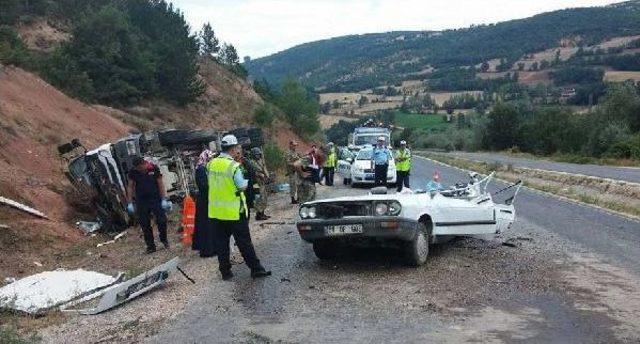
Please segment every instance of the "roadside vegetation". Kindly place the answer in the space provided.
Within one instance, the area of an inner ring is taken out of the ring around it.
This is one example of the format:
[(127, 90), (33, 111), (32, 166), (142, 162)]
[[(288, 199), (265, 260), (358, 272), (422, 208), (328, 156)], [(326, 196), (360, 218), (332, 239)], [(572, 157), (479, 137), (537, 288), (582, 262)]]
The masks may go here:
[[(406, 128), (400, 135), (410, 140), (416, 148), (432, 148), (446, 150), (459, 150), (472, 151), (483, 150), (519, 152), (528, 153), (540, 156), (553, 156), (573, 162), (586, 162), (616, 160), (640, 161), (640, 92), (639, 87), (631, 83), (610, 84), (600, 105), (585, 113), (576, 113), (565, 107), (536, 106), (525, 99), (498, 102), (488, 114), (455, 115), (452, 120), (453, 125), (425, 129), (417, 127)], [(436, 116), (425, 115), (435, 120)]]

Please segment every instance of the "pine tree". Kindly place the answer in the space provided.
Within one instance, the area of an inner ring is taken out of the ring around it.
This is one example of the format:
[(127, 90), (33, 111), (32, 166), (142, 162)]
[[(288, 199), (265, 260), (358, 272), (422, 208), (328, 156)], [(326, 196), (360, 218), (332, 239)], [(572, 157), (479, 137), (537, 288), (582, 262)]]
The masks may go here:
[(210, 23), (205, 23), (202, 28), (199, 34), (200, 52), (202, 56), (209, 58), (214, 58), (220, 51), (219, 39), (215, 35), (215, 33)]

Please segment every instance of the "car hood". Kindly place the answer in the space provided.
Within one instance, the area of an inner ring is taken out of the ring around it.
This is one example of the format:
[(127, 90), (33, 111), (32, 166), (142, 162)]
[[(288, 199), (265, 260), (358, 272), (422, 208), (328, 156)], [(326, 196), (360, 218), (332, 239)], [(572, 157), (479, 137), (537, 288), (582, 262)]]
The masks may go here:
[[(372, 161), (373, 160), (355, 160), (353, 164), (353, 166), (358, 168), (367, 169), (372, 168), (374, 165)], [(389, 161), (389, 167), (391, 168), (395, 168), (395, 163), (393, 159)]]

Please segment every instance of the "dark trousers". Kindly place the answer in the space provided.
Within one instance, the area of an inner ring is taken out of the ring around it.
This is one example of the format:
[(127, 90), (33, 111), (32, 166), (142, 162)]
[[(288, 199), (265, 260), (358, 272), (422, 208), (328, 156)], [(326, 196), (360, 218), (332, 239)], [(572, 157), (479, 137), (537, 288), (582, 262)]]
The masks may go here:
[(409, 171), (397, 171), (397, 190), (398, 192), (402, 191), (403, 187), (410, 188), (409, 182), (409, 178), (410, 174)]
[(324, 167), (323, 169), (323, 173), (325, 181), (325, 185), (328, 186), (333, 186), (334, 182), (335, 167)]
[(148, 248), (155, 248), (153, 232), (151, 225), (151, 215), (153, 214), (158, 228), (159, 236), (161, 242), (167, 242), (167, 218), (164, 209), (162, 209), (160, 200), (145, 200), (136, 202), (138, 220), (142, 229), (145, 242)]
[(375, 165), (375, 171), (374, 186), (387, 186), (387, 182), (388, 164), (383, 164), (385, 165)]
[(210, 219), (212, 228), (214, 232), (219, 264), (219, 268), (221, 272), (230, 271), (231, 267), (230, 258), (230, 237), (233, 236), (243, 258), (248, 267), (253, 271), (261, 268), (260, 262), (255, 252), (251, 239), (247, 217), (242, 215), (240, 220), (235, 221), (231, 221), (214, 219)]

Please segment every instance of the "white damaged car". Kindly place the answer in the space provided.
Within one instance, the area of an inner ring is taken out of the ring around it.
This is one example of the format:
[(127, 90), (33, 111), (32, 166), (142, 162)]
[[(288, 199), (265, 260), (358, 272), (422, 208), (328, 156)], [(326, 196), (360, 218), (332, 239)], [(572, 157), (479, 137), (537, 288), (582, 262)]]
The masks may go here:
[[(493, 173), (481, 180), (476, 174), (472, 174), (469, 183), (456, 185), (449, 188), (436, 187), (428, 191), (422, 191), (388, 194), (386, 188), (375, 188), (367, 195), (318, 200), (302, 204), (299, 210), (298, 231), (302, 239), (313, 244), (315, 255), (321, 259), (332, 259), (340, 248), (351, 245), (368, 246), (391, 246), (403, 250), (408, 264), (414, 266), (423, 265), (427, 259), (430, 244), (445, 241), (456, 236), (487, 235), (497, 235), (508, 229), (515, 220), (514, 200), (521, 186), (519, 181), (491, 195), (487, 190), (487, 186), (493, 177)], [(505, 200), (501, 203), (495, 203), (493, 197), (499, 193)]]

